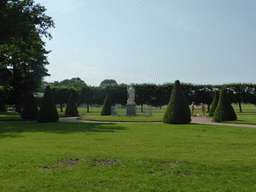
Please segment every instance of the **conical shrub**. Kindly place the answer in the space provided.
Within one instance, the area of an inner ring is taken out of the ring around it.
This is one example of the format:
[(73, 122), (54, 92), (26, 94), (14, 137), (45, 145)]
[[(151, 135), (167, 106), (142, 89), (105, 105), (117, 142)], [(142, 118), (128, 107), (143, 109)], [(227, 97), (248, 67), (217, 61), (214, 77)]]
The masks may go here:
[(170, 99), (170, 100), (163, 118), (162, 120), (164, 123), (171, 124), (187, 124), (191, 122), (190, 110), (186, 99), (183, 93), (179, 80), (177, 80), (174, 85)]
[(52, 92), (50, 88), (50, 86), (47, 86), (44, 94), (42, 103), (38, 114), (37, 119), (40, 122), (57, 122), (59, 118), (58, 114), (53, 97)]
[(34, 96), (32, 92), (29, 92), (26, 96), (24, 100), (24, 106), (22, 111), (21, 114), (22, 119), (32, 120), (37, 118), (38, 111), (38, 107), (35, 101), (35, 100)]
[(215, 91), (214, 97), (211, 105), (210, 106), (210, 110), (208, 116), (211, 117), (213, 116), (216, 108), (218, 104), (219, 96), (219, 91)]
[(77, 109), (77, 106), (75, 100), (74, 95), (71, 93), (68, 101), (65, 113), (67, 115), (73, 116), (77, 116), (79, 113)]
[(226, 121), (230, 121), (237, 120), (237, 117), (235, 112), (231, 104), (227, 94), (226, 89), (224, 86), (221, 91), (219, 99), (218, 104), (214, 113), (213, 120), (213, 121), (217, 122)]
[(100, 114), (101, 116), (106, 115), (111, 115), (111, 104), (108, 94), (107, 94), (104, 101), (102, 109)]

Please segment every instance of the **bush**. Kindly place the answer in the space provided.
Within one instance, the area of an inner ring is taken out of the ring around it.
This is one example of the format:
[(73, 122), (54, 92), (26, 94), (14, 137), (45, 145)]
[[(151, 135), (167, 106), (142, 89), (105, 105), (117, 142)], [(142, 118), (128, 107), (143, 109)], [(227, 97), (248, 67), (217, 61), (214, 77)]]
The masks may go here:
[(165, 113), (162, 121), (165, 123), (170, 124), (187, 124), (191, 122), (190, 110), (186, 99), (184, 95), (179, 81), (177, 80), (174, 85), (170, 99), (170, 100)]
[(29, 92), (26, 96), (25, 98), (23, 110), (22, 109), (21, 115), (22, 119), (25, 119), (32, 120), (37, 118), (38, 110), (37, 103), (36, 105), (35, 99), (32, 92)]
[(43, 95), (43, 99), (38, 115), (37, 120), (40, 122), (57, 122), (59, 118), (58, 114), (53, 97), (50, 87), (51, 86), (47, 86), (45, 90), (44, 97)]
[(107, 94), (104, 101), (102, 109), (100, 114), (101, 116), (106, 115), (111, 115), (111, 104), (108, 94)]
[(212, 117), (214, 114), (216, 108), (218, 104), (219, 96), (219, 91), (215, 91), (215, 94), (211, 105), (210, 106), (210, 110), (208, 116)]
[(65, 113), (65, 115), (76, 116), (80, 113), (78, 112), (75, 100), (74, 95), (71, 93), (68, 101)]
[(237, 117), (235, 112), (231, 104), (227, 94), (226, 89), (224, 86), (221, 91), (219, 99), (218, 104), (214, 113), (213, 120), (213, 121), (217, 122), (226, 121), (230, 121), (237, 120)]

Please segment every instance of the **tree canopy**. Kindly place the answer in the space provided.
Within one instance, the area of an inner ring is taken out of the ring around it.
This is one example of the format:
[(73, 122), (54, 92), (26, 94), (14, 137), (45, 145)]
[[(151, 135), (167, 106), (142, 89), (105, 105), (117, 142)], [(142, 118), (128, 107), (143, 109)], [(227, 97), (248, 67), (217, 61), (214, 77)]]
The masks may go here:
[(54, 27), (54, 23), (51, 17), (45, 15), (44, 12), (47, 10), (39, 4), (34, 4), (34, 0), (2, 0), (0, 3), (0, 26), (1, 24), (0, 33), (1, 33), (0, 40), (0, 82), (4, 79), (6, 87), (12, 87), (15, 100), (13, 102), (16, 106), (16, 111), (20, 113), (23, 100), (23, 96), (27, 94), (30, 91), (35, 91), (40, 86), (42, 78), (49, 75), (45, 65), (49, 64), (46, 56), (49, 52), (44, 49), (45, 44), (42, 40), (42, 35), (50, 39), (51, 39), (51, 34), (46, 31), (51, 27)]
[(67, 87), (80, 88), (87, 85), (86, 84), (86, 83), (78, 77), (70, 79), (66, 79), (62, 81), (59, 81), (61, 82), (56, 81), (52, 84), (55, 86), (60, 86)]
[(107, 79), (103, 80), (100, 84), (100, 86), (109, 85), (113, 84), (117, 84), (117, 82), (113, 79)]

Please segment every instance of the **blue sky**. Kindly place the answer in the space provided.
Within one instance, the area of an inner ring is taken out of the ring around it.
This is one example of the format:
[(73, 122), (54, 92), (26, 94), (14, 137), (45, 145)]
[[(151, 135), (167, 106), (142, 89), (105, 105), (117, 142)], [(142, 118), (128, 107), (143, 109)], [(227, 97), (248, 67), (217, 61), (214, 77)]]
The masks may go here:
[(248, 83), (256, 83), (256, 2), (251, 0), (143, 0), (42, 0), (35, 0), (35, 3), (39, 3), (47, 9), (46, 14), (52, 17), (56, 27), (49, 30), (54, 38), (50, 41), (45, 39), (46, 43), (46, 49), (53, 51), (47, 56), (50, 64), (46, 66), (51, 76), (44, 79), (49, 82), (58, 81), (79, 77), (89, 85), (97, 86), (105, 79), (115, 79), (118, 84), (125, 83), (149, 83), (162, 84), (179, 80), (184, 83), (203, 84)]

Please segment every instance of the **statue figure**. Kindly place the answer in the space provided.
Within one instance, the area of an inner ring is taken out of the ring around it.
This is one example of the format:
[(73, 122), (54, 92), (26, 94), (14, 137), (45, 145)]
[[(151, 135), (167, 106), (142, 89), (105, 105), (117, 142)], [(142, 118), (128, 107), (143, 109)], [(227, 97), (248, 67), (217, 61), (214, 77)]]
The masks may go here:
[(127, 105), (136, 105), (135, 101), (134, 103), (135, 97), (135, 89), (131, 86), (128, 90), (128, 87), (127, 89), (128, 96)]

